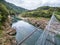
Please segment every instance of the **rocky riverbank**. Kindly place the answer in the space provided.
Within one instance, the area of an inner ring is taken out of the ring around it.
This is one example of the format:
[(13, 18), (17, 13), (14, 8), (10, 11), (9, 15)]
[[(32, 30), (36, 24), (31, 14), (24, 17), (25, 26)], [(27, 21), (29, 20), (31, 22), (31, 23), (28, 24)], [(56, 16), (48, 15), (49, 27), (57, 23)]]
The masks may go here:
[(49, 20), (50, 19), (44, 18), (25, 18), (25, 22), (26, 21), (33, 25), (42, 29), (44, 29), (46, 26)]
[(12, 30), (10, 23), (11, 25), (11, 20), (9, 19), (7, 19), (6, 22), (5, 21), (2, 27), (2, 31), (3, 29), (2, 33), (2, 37), (0, 39), (0, 45), (16, 45), (16, 43), (15, 36), (16, 32), (13, 28)]

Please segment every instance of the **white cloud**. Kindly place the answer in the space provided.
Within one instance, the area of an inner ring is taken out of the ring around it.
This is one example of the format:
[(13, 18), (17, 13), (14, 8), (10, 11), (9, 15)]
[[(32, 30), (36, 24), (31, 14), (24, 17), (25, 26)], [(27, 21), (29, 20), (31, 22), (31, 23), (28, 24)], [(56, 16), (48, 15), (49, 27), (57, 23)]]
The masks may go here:
[(8, 2), (12, 3), (16, 5), (24, 8), (28, 9), (32, 10), (30, 9), (35, 9), (40, 6), (46, 6), (44, 5), (55, 6), (60, 6), (60, 0), (5, 0)]

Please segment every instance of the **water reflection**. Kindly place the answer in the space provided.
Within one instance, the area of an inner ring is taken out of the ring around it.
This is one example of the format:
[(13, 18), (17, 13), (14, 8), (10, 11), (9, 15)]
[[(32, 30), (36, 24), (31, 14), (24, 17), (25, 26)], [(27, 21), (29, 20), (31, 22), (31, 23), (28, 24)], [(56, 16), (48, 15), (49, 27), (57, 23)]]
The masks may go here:
[[(25, 38), (30, 34), (32, 34), (30, 33), (36, 30), (36, 27), (35, 27), (28, 23), (23, 21), (19, 21), (15, 23), (12, 25), (12, 28), (16, 29), (17, 35), (16, 33), (16, 38), (17, 42), (19, 42), (23, 40)], [(21, 44), (24, 45), (34, 45), (37, 40), (40, 36), (40, 35), (42, 32), (42, 30), (38, 29), (40, 30), (38, 30), (25, 41)]]

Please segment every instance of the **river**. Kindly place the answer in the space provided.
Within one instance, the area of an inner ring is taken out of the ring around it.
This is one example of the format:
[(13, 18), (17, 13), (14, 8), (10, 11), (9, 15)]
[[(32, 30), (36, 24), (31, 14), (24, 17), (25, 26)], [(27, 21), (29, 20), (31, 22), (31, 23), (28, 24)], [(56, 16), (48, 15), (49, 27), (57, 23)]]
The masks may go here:
[(36, 42), (40, 36), (42, 32), (42, 30), (40, 29), (38, 29), (32, 25), (24, 21), (20, 20), (21, 21), (17, 21), (17, 22), (12, 24), (12, 28), (14, 28), (15, 29), (17, 33), (16, 36), (16, 41), (19, 43), (17, 44), (24, 45), (35, 45)]

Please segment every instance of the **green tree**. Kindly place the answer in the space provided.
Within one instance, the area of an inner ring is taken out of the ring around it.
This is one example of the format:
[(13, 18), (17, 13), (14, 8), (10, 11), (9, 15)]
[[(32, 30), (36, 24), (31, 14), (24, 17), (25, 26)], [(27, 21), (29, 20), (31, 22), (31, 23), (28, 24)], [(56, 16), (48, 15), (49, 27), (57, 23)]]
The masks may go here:
[(5, 21), (5, 20), (8, 16), (9, 11), (8, 10), (5, 6), (5, 4), (4, 6), (1, 2), (0, 4), (0, 21), (1, 23)]

